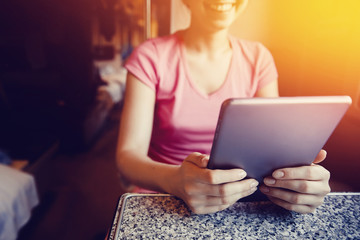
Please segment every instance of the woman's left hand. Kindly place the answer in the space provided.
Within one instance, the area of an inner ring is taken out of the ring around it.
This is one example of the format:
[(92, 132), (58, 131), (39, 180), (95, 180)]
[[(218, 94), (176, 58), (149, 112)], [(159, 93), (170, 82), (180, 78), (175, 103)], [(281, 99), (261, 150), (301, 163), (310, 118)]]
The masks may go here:
[(329, 181), (330, 177), (330, 172), (323, 167), (316, 164), (323, 161), (326, 156), (326, 151), (322, 149), (312, 164), (313, 165), (299, 167), (278, 169), (273, 172), (271, 177), (266, 177), (264, 180), (264, 184), (259, 188), (261, 192), (268, 196), (269, 200), (278, 205), (286, 209), (302, 213), (310, 213), (315, 211), (315, 209), (323, 203), (325, 195), (327, 195), (330, 191)]

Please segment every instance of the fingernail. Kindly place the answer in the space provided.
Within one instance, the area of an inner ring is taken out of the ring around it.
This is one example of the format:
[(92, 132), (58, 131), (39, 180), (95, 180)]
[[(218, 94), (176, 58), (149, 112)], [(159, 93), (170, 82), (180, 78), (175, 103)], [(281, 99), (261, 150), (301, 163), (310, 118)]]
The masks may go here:
[(241, 171), (239, 174), (240, 179), (241, 178), (244, 178), (246, 176), (246, 172), (245, 171)]
[(282, 171), (276, 171), (273, 173), (273, 177), (277, 178), (281, 178), (284, 177), (284, 172)]
[(259, 183), (256, 181), (257, 182), (252, 182), (250, 186), (252, 188), (253, 188), (257, 187)]
[(209, 157), (207, 156), (203, 156), (201, 160), (202, 161), (208, 161), (209, 159)]
[(265, 192), (263, 193), (268, 193), (270, 191), (269, 188), (262, 186), (260, 187), (260, 191)]
[(269, 178), (265, 178), (264, 181), (264, 183), (268, 185), (272, 185), (275, 184), (276, 180)]

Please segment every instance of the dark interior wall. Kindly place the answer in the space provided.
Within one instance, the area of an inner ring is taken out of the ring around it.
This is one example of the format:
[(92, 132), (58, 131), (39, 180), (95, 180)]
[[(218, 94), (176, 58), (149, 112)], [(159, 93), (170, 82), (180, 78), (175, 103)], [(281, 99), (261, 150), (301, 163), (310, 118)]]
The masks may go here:
[[(94, 21), (100, 28), (100, 33), (103, 38), (122, 42), (114, 36), (118, 31), (125, 36), (127, 31), (121, 32), (113, 28), (122, 27), (131, 28), (128, 21), (118, 23), (114, 22), (125, 19), (119, 6), (123, 0), (15, 0), (0, 2), (0, 137), (0, 149), (4, 150), (14, 158), (36, 158), (37, 154), (51, 142), (59, 140), (64, 148), (75, 148), (83, 143), (83, 123), (95, 100), (97, 87), (103, 83), (94, 64), (95, 50), (94, 33)], [(170, 17), (169, 13), (170, 1), (162, 0), (153, 0), (153, 12), (158, 24), (158, 35), (165, 35), (169, 33)], [(117, 51), (116, 46), (107, 50)]]
[(78, 0), (74, 1), (17, 0), (13, 1), (2, 1), (0, 5), (0, 126), (1, 133), (0, 147), (15, 158), (22, 157), (33, 157), (50, 143), (58, 139), (73, 141), (81, 141), (81, 124), (95, 98), (96, 89), (100, 82), (93, 65), (92, 58), (91, 27), (94, 10), (93, 1)]

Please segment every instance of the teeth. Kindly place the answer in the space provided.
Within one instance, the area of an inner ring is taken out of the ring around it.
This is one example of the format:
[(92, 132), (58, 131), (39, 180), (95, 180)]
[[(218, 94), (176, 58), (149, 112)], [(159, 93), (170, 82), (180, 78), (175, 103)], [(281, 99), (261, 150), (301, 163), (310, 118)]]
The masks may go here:
[(226, 11), (230, 10), (233, 6), (233, 4), (227, 3), (225, 4), (212, 4), (211, 3), (210, 8), (217, 11)]

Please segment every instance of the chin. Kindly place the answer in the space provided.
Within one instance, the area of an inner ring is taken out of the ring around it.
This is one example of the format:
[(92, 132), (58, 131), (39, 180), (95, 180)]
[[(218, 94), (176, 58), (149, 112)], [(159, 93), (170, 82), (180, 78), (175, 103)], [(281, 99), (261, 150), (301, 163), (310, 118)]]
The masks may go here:
[(208, 25), (207, 24), (207, 29), (215, 31), (228, 31), (231, 25), (232, 25), (232, 20), (231, 22), (229, 21), (217, 21), (212, 23)]

